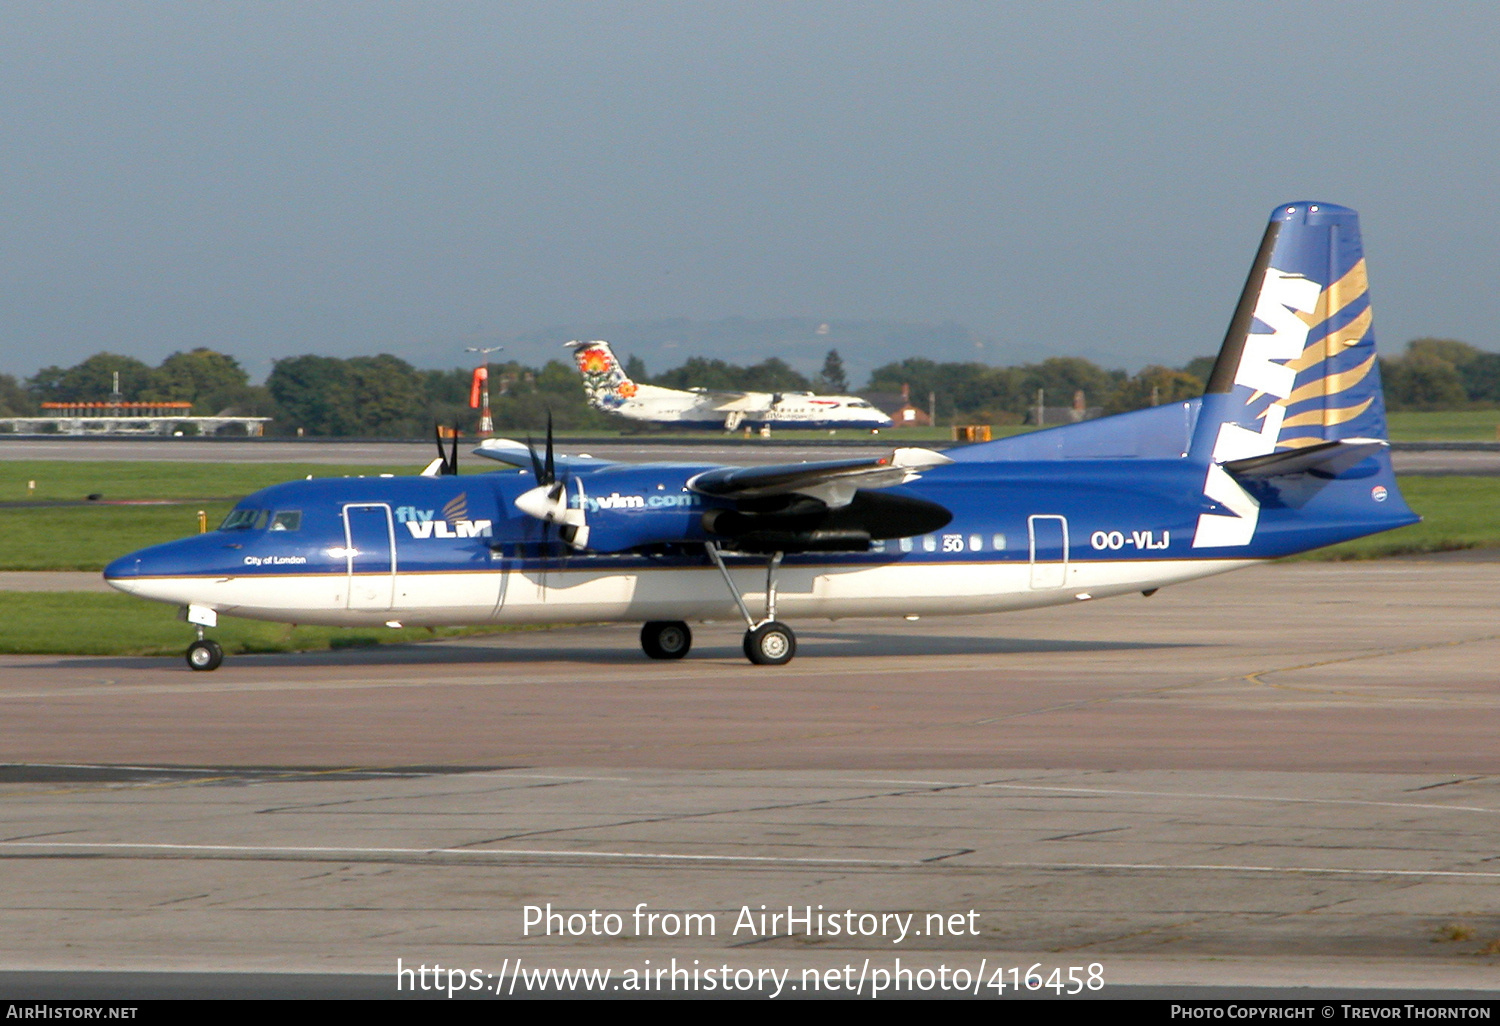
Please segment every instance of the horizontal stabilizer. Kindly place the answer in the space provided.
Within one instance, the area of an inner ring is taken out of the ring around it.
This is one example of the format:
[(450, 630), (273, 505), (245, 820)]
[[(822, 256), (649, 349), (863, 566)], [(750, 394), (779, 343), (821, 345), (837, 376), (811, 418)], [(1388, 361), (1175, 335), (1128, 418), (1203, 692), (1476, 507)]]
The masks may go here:
[[(533, 452), (527, 444), (511, 439), (488, 439), (472, 450), (473, 454), (528, 470), (533, 468)], [(584, 455), (571, 456), (557, 453), (553, 458), (558, 469), (573, 473), (583, 473), (609, 466), (616, 465), (615, 461)]]
[(1287, 451), (1282, 451), (1235, 460), (1223, 464), (1224, 468), (1239, 479), (1260, 479), (1304, 473), (1311, 473), (1326, 477), (1334, 477), (1367, 458), (1389, 447), (1389, 443), (1383, 439), (1361, 438), (1345, 438)]
[(921, 471), (953, 462), (950, 458), (934, 451), (918, 448), (899, 448), (886, 457), (877, 458), (785, 464), (760, 467), (715, 469), (698, 475), (688, 481), (688, 488), (700, 494), (738, 500), (784, 495), (803, 495), (820, 500), (831, 509), (849, 505), (856, 490), (890, 487), (917, 479)]

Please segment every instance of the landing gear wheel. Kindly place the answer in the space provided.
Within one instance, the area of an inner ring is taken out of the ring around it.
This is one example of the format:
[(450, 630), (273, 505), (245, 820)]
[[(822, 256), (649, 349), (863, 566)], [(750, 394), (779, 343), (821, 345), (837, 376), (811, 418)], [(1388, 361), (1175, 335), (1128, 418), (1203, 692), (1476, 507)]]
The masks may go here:
[(641, 631), (641, 645), (646, 655), (652, 659), (667, 660), (681, 659), (689, 652), (692, 642), (692, 634), (687, 624), (679, 621), (653, 621), (644, 624)]
[(777, 621), (769, 621), (747, 631), (743, 641), (744, 652), (751, 662), (758, 665), (782, 665), (791, 661), (796, 651), (796, 638), (791, 628)]
[(207, 639), (200, 639), (189, 646), (185, 654), (186, 660), (190, 668), (195, 671), (211, 671), (219, 667), (222, 663), (224, 654), (220, 645), (214, 641)]

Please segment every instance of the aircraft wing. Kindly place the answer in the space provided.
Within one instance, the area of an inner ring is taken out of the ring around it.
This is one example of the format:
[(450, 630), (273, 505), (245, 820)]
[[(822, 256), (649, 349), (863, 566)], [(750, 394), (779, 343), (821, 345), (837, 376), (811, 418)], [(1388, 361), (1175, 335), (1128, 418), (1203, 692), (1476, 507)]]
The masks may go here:
[(693, 394), (699, 397), (701, 403), (710, 407), (717, 412), (726, 413), (738, 411), (747, 412), (758, 412), (769, 408), (771, 404), (771, 395), (764, 393), (693, 390)]
[(700, 473), (686, 482), (689, 489), (703, 495), (734, 500), (750, 500), (787, 495), (801, 495), (820, 500), (830, 509), (849, 505), (857, 490), (885, 488), (914, 480), (923, 470), (953, 462), (950, 458), (934, 451), (920, 448), (898, 448), (886, 457), (814, 462), (743, 468), (721, 468)]
[[(533, 468), (532, 449), (527, 444), (511, 439), (487, 439), (471, 452), (475, 455), (528, 470)], [(583, 473), (618, 464), (614, 461), (586, 455), (576, 455), (554, 454), (553, 458), (557, 468), (572, 473)]]

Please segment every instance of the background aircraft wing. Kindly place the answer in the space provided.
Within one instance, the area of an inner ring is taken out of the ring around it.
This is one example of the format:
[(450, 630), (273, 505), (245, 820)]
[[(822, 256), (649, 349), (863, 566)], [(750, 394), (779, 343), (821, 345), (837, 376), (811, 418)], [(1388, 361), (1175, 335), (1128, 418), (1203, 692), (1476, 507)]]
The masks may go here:
[(690, 390), (701, 399), (702, 403), (709, 406), (717, 412), (752, 411), (759, 411), (769, 408), (772, 398), (769, 394), (761, 393), (710, 390), (695, 390)]

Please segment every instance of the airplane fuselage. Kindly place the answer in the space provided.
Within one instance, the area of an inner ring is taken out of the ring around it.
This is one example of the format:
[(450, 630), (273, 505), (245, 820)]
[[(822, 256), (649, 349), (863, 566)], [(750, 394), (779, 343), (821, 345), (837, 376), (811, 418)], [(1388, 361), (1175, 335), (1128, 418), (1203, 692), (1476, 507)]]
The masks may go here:
[[(515, 470), (463, 476), (295, 481), (256, 492), (237, 505), (239, 525), (147, 549), (111, 563), (104, 574), (112, 586), (139, 596), (254, 619), (329, 625), (425, 625), (736, 619), (735, 600), (702, 544), (714, 540), (703, 521), (717, 501), (689, 490), (688, 482), (708, 465), (609, 466), (574, 480), (568, 504), (587, 511), (591, 551), (576, 551), (557, 540), (557, 529), (517, 510), (515, 499), (536, 485), (530, 473)], [(1219, 508), (1203, 495), (1203, 467), (1187, 459), (1075, 460), (965, 462), (937, 468), (890, 492), (938, 503), (954, 514), (946, 528), (917, 536), (873, 542), (869, 551), (788, 554), (777, 571), (777, 603), (785, 617), (828, 618), (976, 613), (1062, 604), (1161, 587), (1392, 527), (1371, 494), (1390, 479), (1388, 460), (1371, 476), (1332, 482), (1294, 504), (1265, 493), (1254, 543), (1229, 550), (1194, 548), (1195, 530), (1204, 511)], [(767, 557), (725, 552), (730, 574), (748, 605), (764, 602)], [(1318, 508), (1360, 501), (1370, 515), (1329, 520)]]
[(634, 420), (697, 429), (738, 430), (743, 428), (832, 429), (876, 430), (893, 426), (891, 419), (867, 401), (855, 396), (817, 395), (809, 393), (746, 393), (728, 398), (716, 393), (678, 390), (640, 384), (629, 399), (612, 396), (600, 405), (610, 412)]

